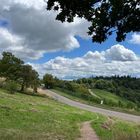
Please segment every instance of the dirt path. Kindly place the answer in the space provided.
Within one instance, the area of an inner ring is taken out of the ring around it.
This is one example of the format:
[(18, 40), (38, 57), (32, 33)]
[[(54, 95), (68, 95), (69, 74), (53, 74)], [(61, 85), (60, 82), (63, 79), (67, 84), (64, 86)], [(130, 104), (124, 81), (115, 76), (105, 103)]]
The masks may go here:
[(80, 129), (81, 133), (81, 137), (76, 140), (99, 140), (99, 139), (95, 132), (91, 127), (90, 122), (84, 122), (81, 127), (81, 131)]
[(91, 95), (95, 96), (96, 97), (102, 99), (94, 93), (93, 93), (91, 89), (88, 89)]

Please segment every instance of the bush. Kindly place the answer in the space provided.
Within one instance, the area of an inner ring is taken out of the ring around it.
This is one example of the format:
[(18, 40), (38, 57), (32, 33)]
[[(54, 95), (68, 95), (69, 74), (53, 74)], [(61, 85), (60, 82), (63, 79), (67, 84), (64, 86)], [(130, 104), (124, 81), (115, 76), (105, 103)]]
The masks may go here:
[(100, 79), (96, 81), (94, 87), (98, 89), (103, 89), (111, 92), (115, 90), (115, 88), (112, 82), (113, 81), (102, 80), (104, 79)]
[(5, 84), (5, 89), (7, 90), (12, 94), (14, 94), (18, 89), (18, 84), (14, 81), (7, 81)]

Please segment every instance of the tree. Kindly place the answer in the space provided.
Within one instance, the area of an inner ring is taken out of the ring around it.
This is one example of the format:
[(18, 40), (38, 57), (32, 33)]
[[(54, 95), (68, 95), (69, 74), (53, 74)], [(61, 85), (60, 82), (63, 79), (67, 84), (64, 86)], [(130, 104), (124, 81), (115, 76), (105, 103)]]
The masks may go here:
[(12, 92), (16, 91), (16, 83), (19, 83), (21, 86), (21, 91), (24, 91), (25, 87), (32, 87), (34, 92), (36, 93), (37, 92), (37, 88), (39, 84), (39, 75), (36, 71), (32, 69), (32, 66), (28, 65), (24, 65), (24, 62), (20, 59), (14, 56), (12, 53), (8, 52), (3, 52), (2, 56), (3, 56), (1, 60), (0, 61), (0, 77), (4, 77), (2, 78), (6, 79), (6, 85), (7, 89), (12, 91)]
[(21, 74), (20, 78), (21, 76), (21, 82), (20, 80), (21, 84), (21, 91), (24, 91), (26, 89), (24, 88), (32, 87), (35, 93), (37, 92), (37, 88), (39, 84), (39, 77), (38, 73), (34, 70), (33, 71), (32, 66), (28, 65), (23, 65), (22, 67)]
[(12, 53), (8, 52), (3, 52), (2, 55), (3, 56), (1, 60), (0, 61), (0, 77), (4, 77), (8, 80), (13, 80), (15, 81), (19, 79), (19, 75), (20, 75), (21, 68), (24, 63), (23, 61), (13, 55)]
[(37, 72), (34, 70), (32, 70), (31, 75), (31, 86), (33, 89), (34, 93), (37, 93), (37, 88), (40, 84), (39, 76), (38, 72)]
[(126, 36), (127, 33), (134, 32), (139, 32), (140, 30), (140, 0), (79, 0), (48, 0), (47, 3), (47, 10), (51, 10), (51, 9), (55, 10), (59, 12), (56, 17), (56, 19), (62, 21), (73, 22), (75, 17), (77, 16), (81, 18), (84, 18), (92, 24), (89, 28), (89, 30), (88, 34), (93, 36), (92, 37), (93, 42), (97, 42), (101, 43), (105, 41), (113, 32), (116, 32), (116, 39), (117, 41), (121, 41), (125, 40)]
[(45, 74), (43, 77), (43, 82), (45, 85), (45, 87), (49, 89), (49, 88), (53, 88), (54, 86), (54, 79), (52, 75), (50, 74)]

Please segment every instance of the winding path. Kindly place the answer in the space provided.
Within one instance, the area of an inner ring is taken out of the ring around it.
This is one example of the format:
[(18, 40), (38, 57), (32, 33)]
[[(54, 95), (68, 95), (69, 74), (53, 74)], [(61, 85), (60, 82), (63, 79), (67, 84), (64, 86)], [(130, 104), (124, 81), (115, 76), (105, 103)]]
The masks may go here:
[(128, 114), (115, 111), (113, 111), (109, 110), (96, 107), (88, 105), (75, 101), (72, 100), (62, 96), (52, 91), (48, 90), (43, 90), (42, 92), (56, 100), (58, 100), (58, 101), (66, 104), (72, 106), (82, 109), (92, 112), (94, 112), (102, 114), (108, 116), (116, 117), (122, 119), (129, 121), (136, 122), (134, 123), (139, 123), (140, 125), (140, 116)]
[(95, 132), (92, 128), (90, 124), (90, 122), (84, 122), (81, 127), (81, 131), (80, 129), (81, 133), (81, 137), (76, 140), (99, 140), (99, 139)]

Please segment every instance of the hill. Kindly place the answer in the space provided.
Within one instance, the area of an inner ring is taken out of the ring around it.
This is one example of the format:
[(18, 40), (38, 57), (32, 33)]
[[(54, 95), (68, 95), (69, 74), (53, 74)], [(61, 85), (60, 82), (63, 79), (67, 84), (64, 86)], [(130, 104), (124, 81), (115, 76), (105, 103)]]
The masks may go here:
[[(79, 125), (83, 122), (88, 121), (92, 121), (92, 126), (95, 130), (101, 139), (102, 140), (109, 140), (108, 137), (109, 136), (111, 140), (115, 136), (117, 140), (120, 138), (114, 134), (118, 133), (122, 135), (126, 138), (126, 136), (132, 137), (136, 137), (135, 133), (139, 133), (139, 127), (138, 125), (122, 121), (117, 119), (111, 118), (115, 123), (108, 127), (110, 128), (105, 130), (104, 126), (108, 121), (107, 117), (77, 109), (60, 103), (54, 100), (47, 98), (22, 94), (21, 93), (11, 94), (4, 90), (0, 90), (0, 139), (3, 140), (30, 140), (56, 140), (60, 139), (61, 140), (74, 140), (80, 136), (80, 131)], [(123, 134), (120, 133), (123, 131)]]

